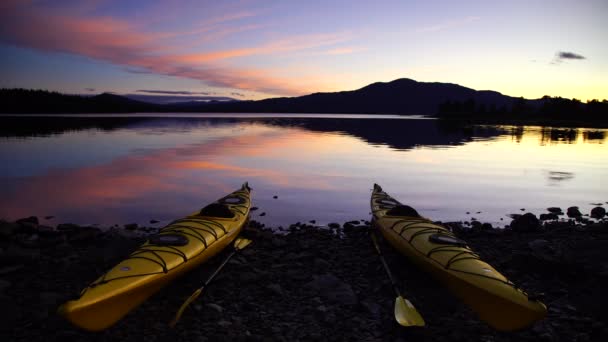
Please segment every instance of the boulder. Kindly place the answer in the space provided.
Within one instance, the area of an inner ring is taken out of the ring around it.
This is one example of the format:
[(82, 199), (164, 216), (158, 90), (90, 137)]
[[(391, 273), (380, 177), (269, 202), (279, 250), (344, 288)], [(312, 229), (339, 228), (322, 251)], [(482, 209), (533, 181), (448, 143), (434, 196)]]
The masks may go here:
[(0, 239), (5, 238), (9, 238), (18, 230), (20, 226), (16, 223), (8, 222), (4, 221), (0, 221)]
[(572, 206), (567, 209), (567, 216), (571, 218), (581, 217), (582, 215), (582, 214), (577, 206)]
[(606, 210), (602, 207), (599, 206), (594, 208), (591, 211), (591, 217), (594, 218), (599, 219), (603, 218), (606, 214)]
[(528, 213), (516, 218), (511, 222), (510, 226), (513, 231), (518, 232), (530, 232), (537, 231), (541, 228), (539, 219), (532, 213)]
[(39, 223), (39, 221), (37, 217), (35, 216), (29, 216), (31, 217), (23, 218), (19, 219), (15, 221), (17, 224), (26, 223), (32, 223), (36, 225), (40, 224)]
[(539, 217), (541, 221), (551, 220), (555, 220), (559, 218), (558, 215), (552, 212), (548, 213), (544, 213), (542, 215), (541, 213)]
[(563, 212), (561, 208), (557, 207), (550, 207), (546, 210), (557, 215), (563, 215)]
[(482, 230), (492, 230), (493, 228), (492, 224), (485, 222), (487, 223), (483, 223), (481, 227)]
[(138, 224), (136, 223), (129, 223), (131, 224), (125, 224), (124, 227), (126, 230), (134, 230), (138, 228)]
[(70, 223), (61, 223), (63, 224), (58, 224), (56, 228), (57, 231), (61, 231), (70, 234), (68, 233), (72, 233), (78, 231), (81, 227), (78, 225)]
[(37, 217), (33, 216), (29, 217), (20, 219), (14, 222), (17, 223), (19, 227), (19, 231), (25, 233), (35, 233), (37, 230), (39, 222)]

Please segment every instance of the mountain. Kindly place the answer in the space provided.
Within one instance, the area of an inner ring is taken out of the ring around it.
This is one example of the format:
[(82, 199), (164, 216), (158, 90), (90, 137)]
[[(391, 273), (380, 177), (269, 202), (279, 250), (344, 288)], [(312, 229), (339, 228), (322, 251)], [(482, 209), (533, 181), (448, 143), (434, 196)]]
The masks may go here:
[(55, 114), (70, 113), (119, 113), (142, 112), (157, 112), (163, 110), (160, 106), (138, 101), (132, 100), (122, 96), (108, 93), (92, 96), (69, 95), (41, 90), (11, 89), (0, 89), (0, 113), (9, 113), (13, 114), (28, 113), (38, 113), (42, 114), (51, 113)]
[(122, 96), (106, 93), (94, 96), (65, 95), (60, 93), (37, 90), (13, 89), (0, 89), (0, 113), (119, 113), (142, 112), (189, 112), (260, 113), (342, 113), (375, 114), (430, 115), (468, 120), (502, 122), (540, 122), (571, 121), (600, 123), (605, 124), (608, 111), (608, 101), (593, 100), (583, 104), (580, 100), (546, 96), (541, 99), (529, 100), (507, 96), (494, 91), (479, 91), (451, 83), (419, 82), (405, 78), (386, 83), (377, 82), (357, 90), (328, 93), (318, 93), (292, 98), (283, 97), (254, 101), (213, 101), (205, 102), (195, 101), (178, 103), (162, 104), (139, 101)]
[(203, 111), (238, 112), (272, 112), (295, 113), (346, 113), (434, 115), (438, 113), (439, 106), (447, 101), (458, 101), (463, 102), (471, 99), (481, 105), (511, 108), (518, 98), (506, 96), (494, 91), (478, 91), (455, 84), (418, 82), (413, 80), (404, 78), (385, 83), (380, 82), (371, 84), (358, 90), (327, 93), (316, 93), (299, 97), (287, 98), (275, 98), (257, 101), (244, 101), (232, 103), (210, 105), (198, 108)]

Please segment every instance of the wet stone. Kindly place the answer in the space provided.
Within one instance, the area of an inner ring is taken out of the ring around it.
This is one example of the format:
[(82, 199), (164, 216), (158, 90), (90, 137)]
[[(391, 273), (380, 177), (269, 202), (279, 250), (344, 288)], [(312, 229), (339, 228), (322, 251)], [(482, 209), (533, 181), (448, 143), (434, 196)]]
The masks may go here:
[(527, 213), (513, 220), (510, 225), (511, 229), (516, 232), (531, 232), (539, 230), (540, 226), (540, 222), (534, 214), (530, 213)]
[(567, 209), (567, 216), (571, 218), (581, 217), (582, 215), (582, 214), (577, 206), (572, 206)]
[(544, 214), (540, 214), (539, 219), (542, 221), (552, 220), (556, 220), (559, 218), (557, 214), (553, 213), (542, 213)]
[(606, 209), (598, 206), (598, 207), (593, 208), (591, 211), (591, 217), (594, 218), (599, 219), (603, 218), (606, 214)]
[(219, 305), (214, 303), (208, 303), (204, 306), (220, 314), (223, 313), (224, 310), (222, 306)]

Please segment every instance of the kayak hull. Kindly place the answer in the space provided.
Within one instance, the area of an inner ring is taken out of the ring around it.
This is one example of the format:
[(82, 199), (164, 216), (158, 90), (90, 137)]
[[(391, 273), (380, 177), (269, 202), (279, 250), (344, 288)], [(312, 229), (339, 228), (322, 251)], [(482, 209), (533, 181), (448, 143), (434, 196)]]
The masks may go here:
[(250, 192), (246, 183), (242, 189), (236, 191), (223, 198), (238, 198), (239, 204), (225, 203), (227, 207), (234, 213), (234, 217), (228, 218), (202, 215), (198, 212), (176, 221), (161, 229), (158, 236), (168, 235), (171, 239), (177, 235), (185, 237), (188, 242), (184, 245), (159, 245), (148, 240), (127, 258), (118, 264), (82, 291), (80, 298), (66, 302), (58, 310), (59, 314), (75, 325), (85, 330), (96, 331), (107, 329), (159, 290), (180, 276), (199, 266), (220, 252), (233, 242), (246, 224), (250, 206)]
[[(529, 296), (491, 266), (479, 258), (468, 246), (461, 244), (462, 240), (457, 239), (445, 228), (419, 216), (409, 216), (389, 215), (391, 209), (402, 204), (388, 196), (379, 186), (373, 192), (371, 202), (374, 228), (379, 230), (387, 241), (397, 250), (420, 268), (429, 273), (443, 284), (475, 312), (480, 318), (494, 328), (501, 331), (512, 331), (521, 329), (545, 317), (547, 307), (539, 301), (530, 299)], [(458, 242), (458, 246), (428, 241), (431, 235), (438, 235)]]

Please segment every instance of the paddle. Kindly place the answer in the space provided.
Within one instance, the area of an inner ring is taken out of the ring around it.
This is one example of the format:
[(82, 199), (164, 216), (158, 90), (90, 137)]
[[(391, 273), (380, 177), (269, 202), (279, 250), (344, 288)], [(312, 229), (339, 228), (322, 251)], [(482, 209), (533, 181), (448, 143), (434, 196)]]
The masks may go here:
[(403, 297), (395, 280), (381, 251), (375, 234), (371, 231), (370, 235), (377, 253), (381, 261), (395, 291), (397, 295), (394, 311), (396, 321), (401, 325), (405, 327), (414, 326), (425, 326), (425, 322), (419, 313), (415, 308), (411, 302)]
[(242, 238), (237, 238), (234, 243), (234, 250), (226, 258), (214, 272), (205, 282), (200, 288), (199, 288), (187, 299), (185, 301), (179, 309), (175, 316), (173, 320), (169, 323), (170, 327), (174, 327), (177, 323), (181, 317), (185, 309), (199, 297), (202, 293), (204, 289), (214, 278), (221, 270), (227, 263), (231, 258), (235, 254), (249, 245), (252, 241), (248, 239)]

